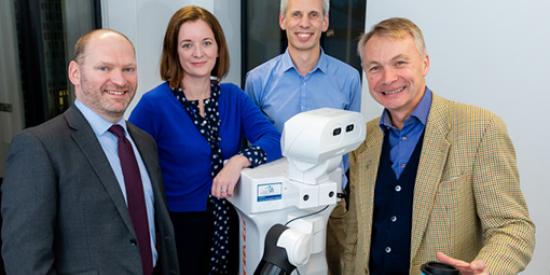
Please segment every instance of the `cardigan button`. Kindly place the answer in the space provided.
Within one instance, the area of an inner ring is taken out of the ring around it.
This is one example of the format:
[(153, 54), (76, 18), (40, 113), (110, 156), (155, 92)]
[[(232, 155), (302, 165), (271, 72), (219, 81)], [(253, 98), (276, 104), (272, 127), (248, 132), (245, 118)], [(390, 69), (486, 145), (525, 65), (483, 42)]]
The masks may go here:
[(391, 247), (387, 246), (385, 249), (386, 254), (387, 253), (390, 253), (391, 251)]
[(400, 192), (401, 190), (402, 189), (400, 185), (396, 185), (395, 188), (395, 190), (396, 192)]

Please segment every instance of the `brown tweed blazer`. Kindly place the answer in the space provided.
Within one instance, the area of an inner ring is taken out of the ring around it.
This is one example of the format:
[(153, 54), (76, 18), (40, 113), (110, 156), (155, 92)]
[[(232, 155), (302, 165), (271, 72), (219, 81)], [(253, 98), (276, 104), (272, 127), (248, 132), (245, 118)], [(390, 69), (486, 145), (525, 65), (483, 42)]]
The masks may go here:
[[(446, 100), (434, 94), (424, 138), (414, 191), (411, 243), (410, 274), (420, 274), (420, 265), (436, 258), (436, 252), (441, 251), (453, 257), (467, 261), (481, 259), (486, 263), (491, 274), (515, 274), (524, 269), (531, 258), (535, 243), (535, 228), (529, 216), (525, 200), (521, 193), (514, 149), (503, 122), (491, 112), (475, 107)], [(374, 190), (383, 140), (383, 133), (379, 127), (379, 117), (367, 123), (367, 139), (350, 157), (350, 203), (348, 212), (342, 203), (335, 209), (329, 222), (327, 245), (327, 259), (332, 274), (368, 274), (374, 194)]]

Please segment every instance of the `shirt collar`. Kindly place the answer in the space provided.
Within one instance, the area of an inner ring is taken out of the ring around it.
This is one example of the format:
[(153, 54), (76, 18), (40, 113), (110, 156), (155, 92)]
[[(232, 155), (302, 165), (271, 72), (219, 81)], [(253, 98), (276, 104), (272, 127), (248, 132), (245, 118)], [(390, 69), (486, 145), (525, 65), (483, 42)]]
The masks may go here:
[[(328, 65), (328, 60), (327, 56), (324, 52), (324, 51), (321, 46), (320, 50), (320, 54), (319, 59), (316, 65), (311, 71), (312, 72), (319, 70), (324, 73), (328, 72), (327, 71)], [(281, 69), (285, 72), (291, 69), (298, 71), (294, 64), (287, 48), (283, 54), (281, 63), (282, 65)]]
[[(426, 86), (424, 95), (409, 117), (405, 120), (405, 124), (412, 120), (416, 120), (421, 123), (425, 126), (426, 125), (432, 101), (432, 93), (430, 89)], [(381, 116), (379, 124), (382, 129), (392, 128), (394, 127), (391, 121), (390, 115), (388, 110), (384, 109), (382, 116)]]
[(118, 124), (122, 126), (127, 134), (126, 121), (122, 117), (118, 122), (114, 123), (106, 120), (91, 109), (85, 105), (80, 101), (76, 99), (74, 104), (82, 113), (90, 125), (96, 136), (100, 136), (106, 133), (110, 127), (114, 124)]

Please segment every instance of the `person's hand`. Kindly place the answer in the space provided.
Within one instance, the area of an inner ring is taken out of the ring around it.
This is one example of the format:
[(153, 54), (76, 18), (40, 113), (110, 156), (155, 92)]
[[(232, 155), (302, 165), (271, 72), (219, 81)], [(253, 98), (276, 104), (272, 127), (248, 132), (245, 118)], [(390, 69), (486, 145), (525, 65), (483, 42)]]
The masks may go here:
[(228, 160), (224, 165), (221, 171), (214, 177), (211, 190), (211, 194), (217, 198), (225, 198), (230, 197), (234, 194), (234, 189), (239, 179), (241, 170), (244, 168), (251, 166), (249, 160), (245, 157), (241, 155), (235, 155)]
[(436, 256), (439, 261), (443, 263), (451, 265), (458, 269), (462, 275), (490, 275), (489, 270), (488, 272), (485, 263), (481, 260), (475, 260), (470, 263), (457, 259), (448, 256), (442, 252), (437, 252)]

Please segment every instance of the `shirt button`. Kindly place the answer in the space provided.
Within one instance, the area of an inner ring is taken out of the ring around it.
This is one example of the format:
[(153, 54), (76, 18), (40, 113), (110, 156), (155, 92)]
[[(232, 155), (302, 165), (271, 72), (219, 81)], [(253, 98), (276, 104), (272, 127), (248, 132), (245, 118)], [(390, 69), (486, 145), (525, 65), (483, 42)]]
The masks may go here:
[(396, 216), (393, 216), (390, 218), (391, 222), (396, 222), (397, 218)]
[(400, 164), (401, 169), (402, 168), (405, 168), (407, 164), (405, 163), (404, 163)]
[(402, 141), (407, 141), (408, 139), (408, 137), (407, 136), (403, 136), (402, 139)]
[(396, 185), (395, 187), (395, 191), (398, 192), (402, 191), (401, 190), (401, 186), (400, 185)]
[(385, 248), (385, 252), (388, 253), (392, 252), (391, 251), (391, 246), (390, 248), (389, 246)]

